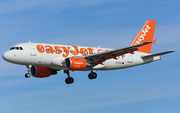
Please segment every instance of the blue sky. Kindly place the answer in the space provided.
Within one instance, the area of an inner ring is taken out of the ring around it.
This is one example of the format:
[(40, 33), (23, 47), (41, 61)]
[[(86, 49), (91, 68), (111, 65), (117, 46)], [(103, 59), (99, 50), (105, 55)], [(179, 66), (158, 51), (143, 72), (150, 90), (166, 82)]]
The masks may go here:
[(90, 81), (87, 76), (89, 72), (70, 72), (76, 81), (71, 85), (67, 85), (64, 81), (67, 76), (61, 71), (57, 75), (41, 79), (31, 77), (27, 79), (23, 76), (26, 72), (26, 67), (13, 64), (6, 62), (1, 58), (0, 73), (0, 112), (13, 113), (65, 113), (93, 113), (101, 112), (106, 113), (120, 113), (179, 113), (180, 111), (179, 105), (180, 103), (180, 71), (179, 67), (180, 33), (180, 6), (179, 8), (180, 1), (160, 0), (150, 0), (152, 1), (137, 0), (65, 0), (0, 0), (0, 50), (1, 55), (12, 46), (19, 43), (31, 41), (34, 42), (63, 44), (75, 45), (90, 46), (96, 47), (100, 45), (101, 47), (118, 48), (128, 46), (140, 30), (147, 20), (157, 20), (154, 38), (157, 39), (157, 45), (152, 47), (152, 53), (156, 53), (170, 50), (174, 50), (177, 52), (162, 56), (162, 60), (153, 63), (121, 70), (107, 71), (98, 71), (98, 79)]

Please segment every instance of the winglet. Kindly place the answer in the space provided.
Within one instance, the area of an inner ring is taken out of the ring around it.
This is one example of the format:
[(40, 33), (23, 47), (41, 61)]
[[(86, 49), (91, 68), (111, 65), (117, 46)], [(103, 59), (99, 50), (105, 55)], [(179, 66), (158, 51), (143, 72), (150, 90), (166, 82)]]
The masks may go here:
[[(141, 30), (140, 31), (133, 41), (130, 45), (130, 46), (133, 45), (145, 42), (151, 42), (155, 44), (155, 42), (156, 40), (153, 41), (153, 38), (155, 29), (156, 21), (152, 20), (148, 20)], [(142, 52), (150, 53), (151, 51), (152, 44), (149, 44), (138, 48), (139, 50), (137, 51)]]

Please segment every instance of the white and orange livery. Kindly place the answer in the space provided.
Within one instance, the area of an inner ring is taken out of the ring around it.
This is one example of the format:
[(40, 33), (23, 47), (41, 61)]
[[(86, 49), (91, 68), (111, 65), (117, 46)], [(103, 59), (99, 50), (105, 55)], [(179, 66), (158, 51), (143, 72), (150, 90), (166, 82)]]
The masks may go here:
[(65, 81), (68, 85), (74, 82), (74, 78), (70, 77), (69, 70), (74, 71), (91, 71), (89, 75), (88, 74), (89, 79), (95, 79), (98, 75), (92, 70), (110, 70), (126, 68), (130, 67), (144, 64), (156, 61), (161, 59), (160, 56), (174, 51), (169, 51), (156, 54), (151, 54), (151, 47), (153, 42), (155, 45), (155, 40), (152, 39), (154, 34), (156, 21), (148, 20), (141, 30), (130, 45), (130, 46), (119, 49), (98, 48), (92, 47), (75, 46), (65, 45), (48, 44), (38, 43), (23, 43), (15, 45), (8, 51), (3, 54), (3, 59), (9, 62), (13, 63), (27, 66), (28, 72), (24, 77), (30, 77), (30, 71), (32, 76), (40, 78), (47, 77), (51, 75), (57, 74), (57, 71), (63, 70), (68, 76)]

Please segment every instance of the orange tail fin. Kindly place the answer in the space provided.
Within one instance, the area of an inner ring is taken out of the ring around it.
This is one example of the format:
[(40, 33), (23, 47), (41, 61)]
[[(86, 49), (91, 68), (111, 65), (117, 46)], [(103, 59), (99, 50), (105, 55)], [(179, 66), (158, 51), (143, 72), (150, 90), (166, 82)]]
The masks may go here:
[[(130, 46), (133, 45), (145, 42), (153, 42), (155, 45), (155, 42), (156, 40), (153, 41), (153, 38), (155, 29), (156, 21), (150, 20), (148, 20), (141, 30), (130, 45)], [(142, 52), (150, 53), (151, 51), (152, 44), (149, 44), (138, 48), (139, 50), (137, 51)]]

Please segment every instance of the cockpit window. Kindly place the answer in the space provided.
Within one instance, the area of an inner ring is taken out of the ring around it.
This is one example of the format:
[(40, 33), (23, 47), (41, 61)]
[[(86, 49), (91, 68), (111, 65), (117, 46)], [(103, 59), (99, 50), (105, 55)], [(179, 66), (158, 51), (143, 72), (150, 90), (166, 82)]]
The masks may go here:
[(19, 50), (19, 47), (16, 47), (17, 50)]
[(11, 49), (10, 47), (10, 50), (14, 50), (15, 48), (16, 47), (12, 47)]
[(23, 50), (22, 46), (21, 48), (20, 46), (20, 50)]
[(21, 47), (11, 47), (10, 50), (23, 50), (23, 48)]

